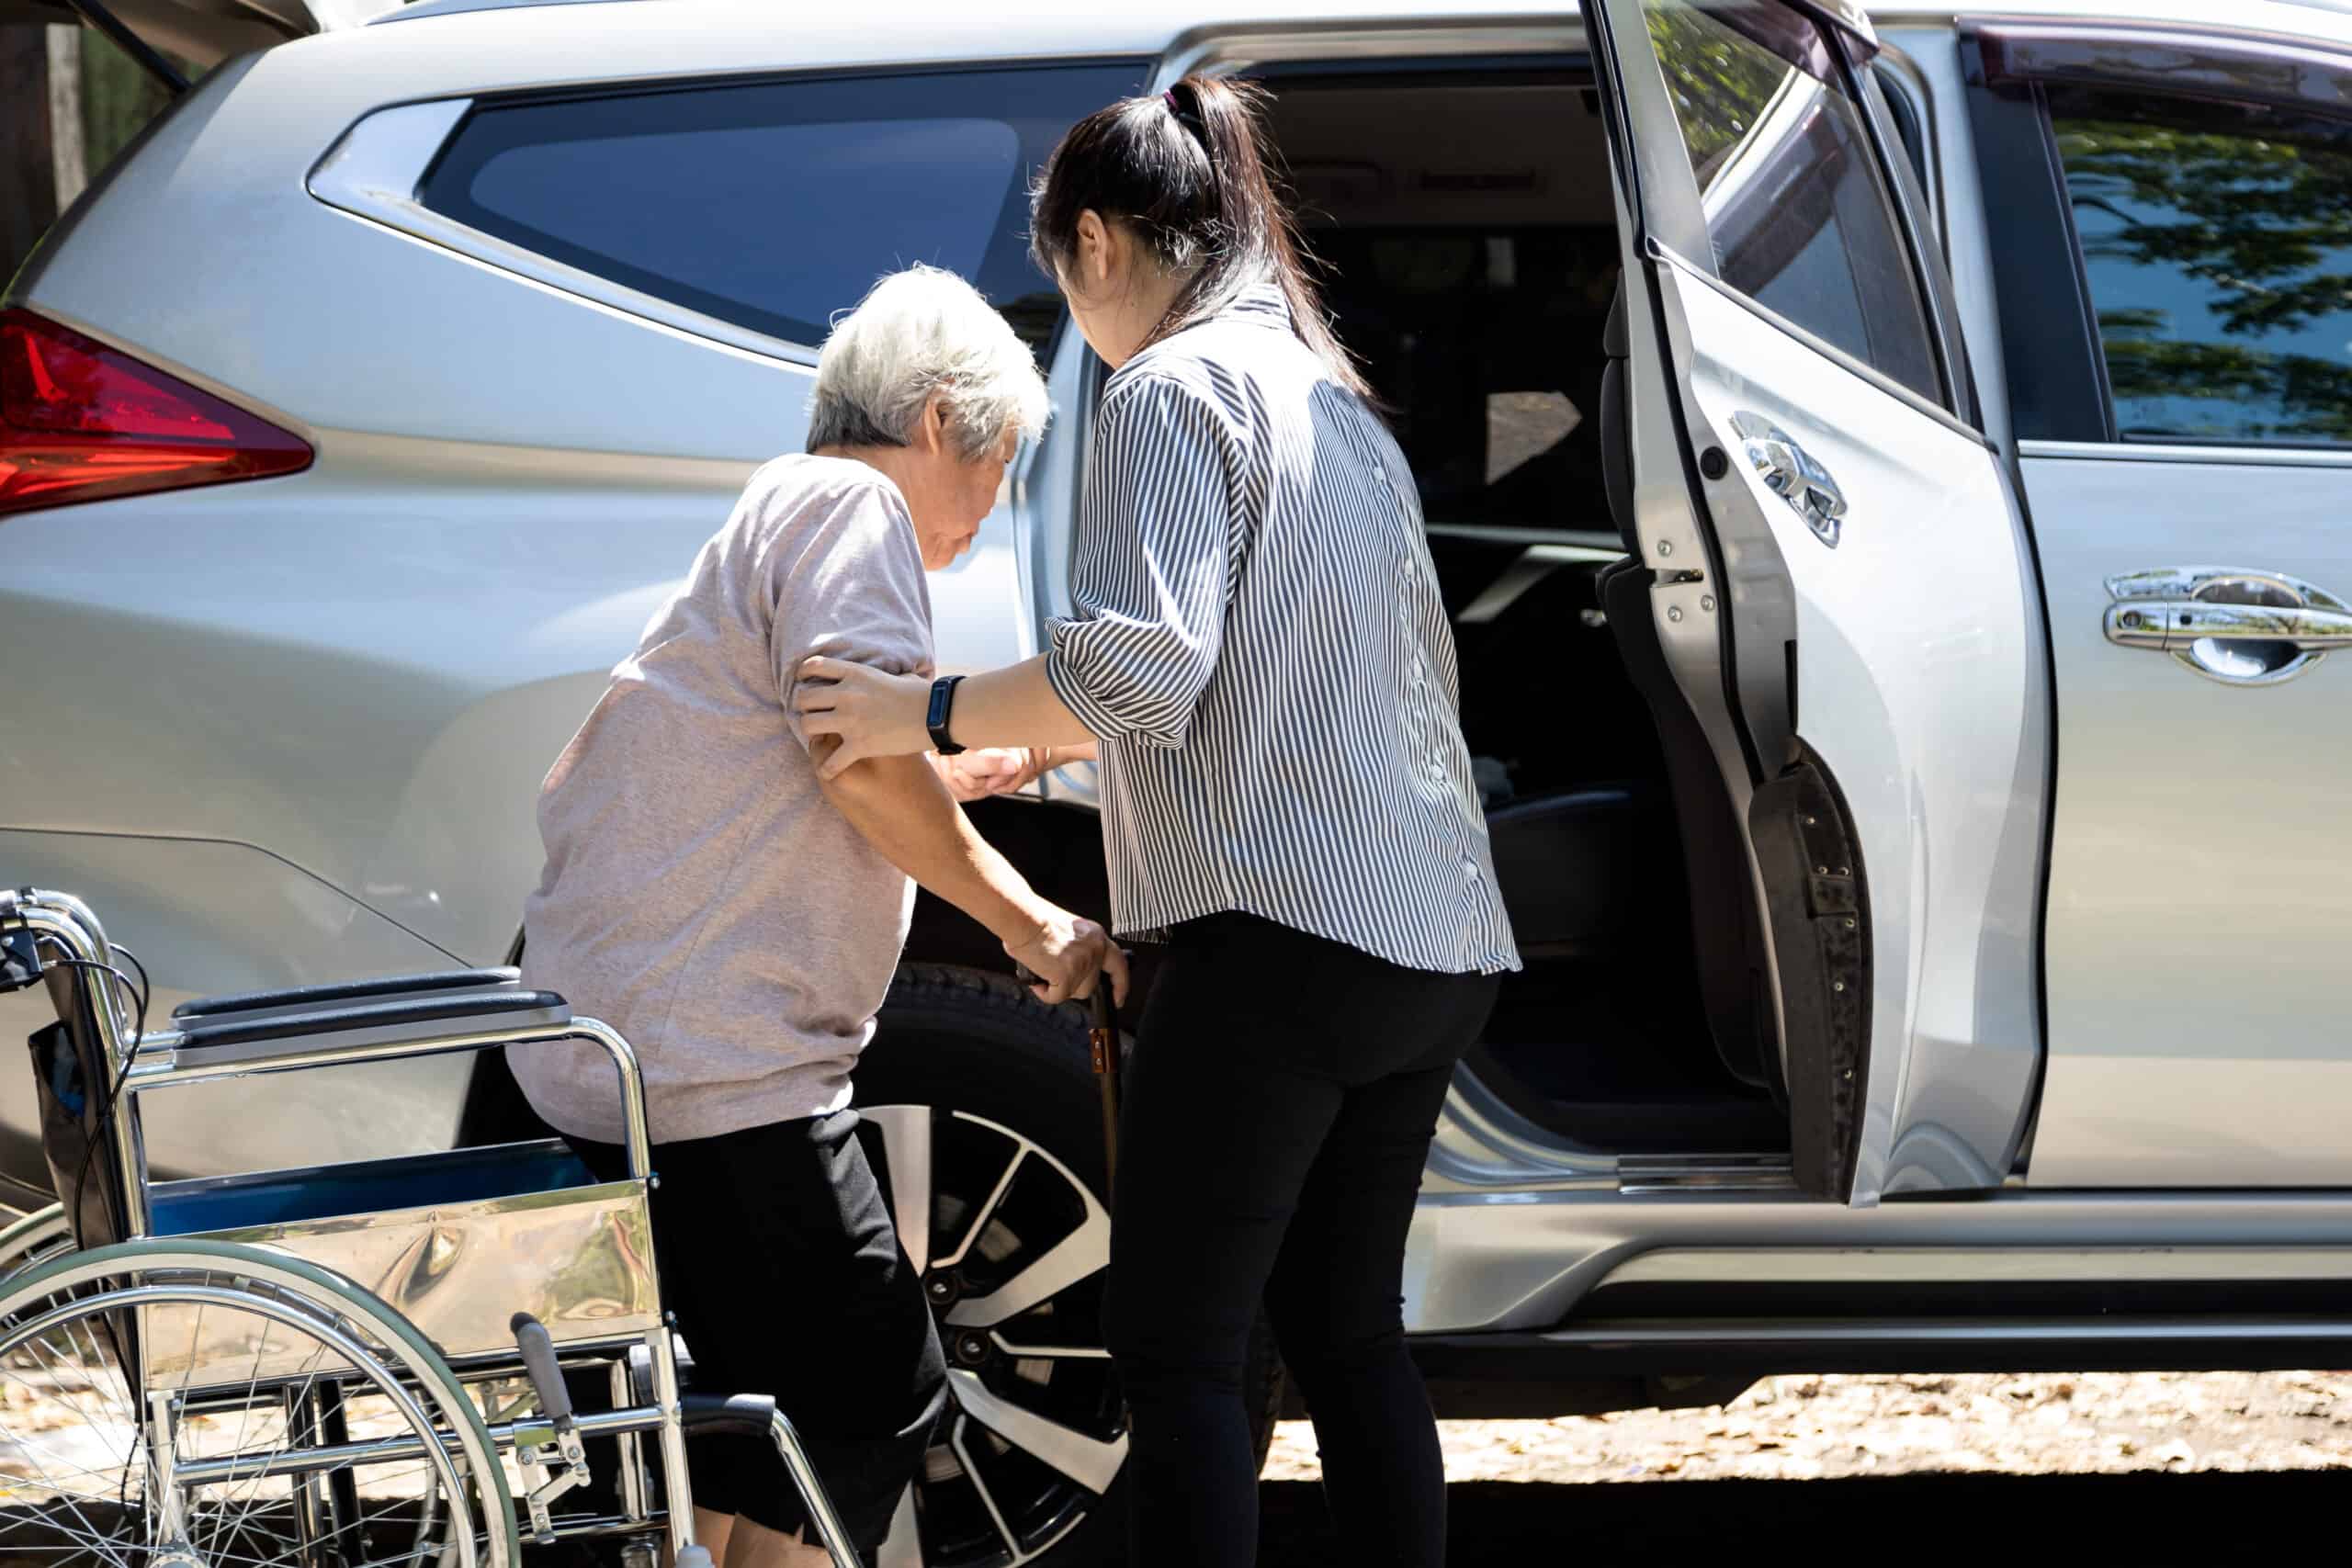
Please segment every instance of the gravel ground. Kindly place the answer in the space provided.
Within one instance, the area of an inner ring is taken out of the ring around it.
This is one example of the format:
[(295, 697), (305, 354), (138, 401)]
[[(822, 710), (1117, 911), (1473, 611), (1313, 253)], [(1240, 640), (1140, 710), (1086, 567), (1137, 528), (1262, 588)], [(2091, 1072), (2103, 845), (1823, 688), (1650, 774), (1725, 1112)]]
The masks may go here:
[[(2022, 1474), (2286, 1471), (2352, 1468), (2352, 1371), (2252, 1373), (1778, 1377), (1762, 1382), (1728, 1405), (1679, 1411), (1638, 1410), (1589, 1418), (1442, 1422), (1449, 1480), (1459, 1482), (1585, 1482), (1690, 1479), (1792, 1480), (1962, 1472)], [(1275, 1481), (1314, 1480), (1320, 1475), (1312, 1430), (1304, 1421), (1279, 1427), (1266, 1474)]]

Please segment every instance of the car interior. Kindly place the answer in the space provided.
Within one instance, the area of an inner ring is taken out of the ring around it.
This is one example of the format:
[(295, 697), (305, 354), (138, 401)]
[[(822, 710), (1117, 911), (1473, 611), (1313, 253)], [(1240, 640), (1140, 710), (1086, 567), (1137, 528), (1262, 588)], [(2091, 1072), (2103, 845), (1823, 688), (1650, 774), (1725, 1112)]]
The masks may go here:
[(1620, 258), (1600, 109), (1588, 73), (1577, 69), (1502, 69), (1284, 68), (1267, 73), (1270, 131), (1289, 174), (1340, 338), (1361, 359), (1417, 475), (1434, 558), (1460, 652), (1463, 720), (1491, 825), (1497, 866), (1527, 968), (1508, 981), (1472, 1070), (1510, 1106), (1566, 1144), (1597, 1152), (1674, 1156), (1774, 1153), (1789, 1147), (1761, 939), (1733, 807), (1703, 739), (1672, 683), (1648, 609), (1649, 572), (1634, 558), (1622, 384), (1626, 329), (1616, 299)]

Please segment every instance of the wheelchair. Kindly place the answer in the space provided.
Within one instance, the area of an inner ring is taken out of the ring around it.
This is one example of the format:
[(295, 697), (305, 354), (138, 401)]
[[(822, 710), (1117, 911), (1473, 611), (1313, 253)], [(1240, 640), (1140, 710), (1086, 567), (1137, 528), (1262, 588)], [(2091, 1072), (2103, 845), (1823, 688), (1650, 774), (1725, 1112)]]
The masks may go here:
[[(709, 1431), (767, 1439), (837, 1568), (861, 1561), (787, 1418), (764, 1398), (688, 1392), (659, 1291), (648, 1201), (650, 1149), (638, 1063), (623, 1037), (502, 968), (213, 998), (180, 1006), (167, 1029), (146, 1030), (146, 995), (89, 908), (68, 894), (0, 891), (0, 992), (45, 985), (58, 1021), (31, 1037), (44, 1154), (61, 1202), (0, 1232), (0, 1563), (85, 1563), (121, 1568), (508, 1568), (526, 1546), (573, 1542), (650, 1568), (664, 1540), (679, 1568), (709, 1563), (694, 1539), (684, 1438)], [(624, 1109), (628, 1179), (599, 1184), (559, 1139), (288, 1170), (158, 1181), (145, 1168), (141, 1100), (187, 1084), (557, 1041), (588, 1041), (610, 1057)]]

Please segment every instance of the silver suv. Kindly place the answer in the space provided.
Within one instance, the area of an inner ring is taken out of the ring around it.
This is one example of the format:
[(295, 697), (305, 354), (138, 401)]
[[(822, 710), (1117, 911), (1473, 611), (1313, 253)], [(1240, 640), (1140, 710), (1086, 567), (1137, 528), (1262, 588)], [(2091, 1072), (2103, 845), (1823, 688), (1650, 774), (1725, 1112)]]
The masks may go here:
[[(876, 272), (922, 259), (971, 276), (1036, 347), (1057, 408), (967, 561), (933, 585), (944, 662), (986, 668), (1028, 653), (1058, 609), (1097, 367), (1023, 254), (1026, 179), (1063, 126), (1095, 105), (1194, 68), (1261, 78), (1344, 338), (1363, 355), (1415, 466), (1463, 660), (1464, 713), (1528, 973), (1514, 978), (1441, 1124), (1409, 1257), (1407, 1314), (1445, 1414), (1547, 1414), (1718, 1398), (1770, 1371), (2342, 1364), (2352, 1350), (2352, 1051), (2340, 949), (2352, 922), (2352, 16), (2286, 0), (2242, 0), (2221, 27), (2188, 0), (2008, 0), (1996, 18), (1908, 0), (1876, 24), (1854, 0), (1494, 1), (1465, 16), (1408, 0), (988, 7), (906, 0), (887, 12), (429, 0), (220, 62), (62, 221), (8, 291), (0, 344), (0, 876), (82, 893), (147, 961), (161, 1008), (187, 995), (503, 959), (540, 861), (530, 813), (537, 779), (758, 461), (799, 445), (815, 342)], [(1013, 990), (982, 932), (927, 902), (861, 1084), (909, 1251), (926, 1272), (956, 1359), (959, 1415), (904, 1515), (893, 1562), (1078, 1562), (1100, 1553), (1125, 1450), (1094, 1314), (1107, 1234), (1081, 1028)], [(322, 1075), (233, 1086), (145, 1134), (159, 1166), (300, 1165), (528, 1132), (510, 1082), (428, 1065), (322, 1091)], [(974, 812), (1050, 897), (1100, 912), (1103, 875), (1086, 777)], [(241, 50), (379, 5), (145, 1), (182, 49)], [(8, 1168), (39, 1183), (28, 1088), (0, 1073)]]

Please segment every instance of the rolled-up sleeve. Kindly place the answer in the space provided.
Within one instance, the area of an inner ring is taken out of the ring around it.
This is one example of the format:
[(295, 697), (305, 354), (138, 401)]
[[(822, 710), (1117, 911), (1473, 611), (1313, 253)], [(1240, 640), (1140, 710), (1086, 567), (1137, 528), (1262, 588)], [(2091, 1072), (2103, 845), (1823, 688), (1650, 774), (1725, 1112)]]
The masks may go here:
[(1050, 626), (1046, 673), (1057, 694), (1094, 734), (1171, 748), (1184, 744), (1194, 710), (1216, 667), (1228, 590), (1236, 452), (1221, 410), (1211, 395), (1169, 377), (1153, 375), (1114, 388), (1100, 411), (1079, 520), (1072, 571), (1072, 596), (1078, 614)]

